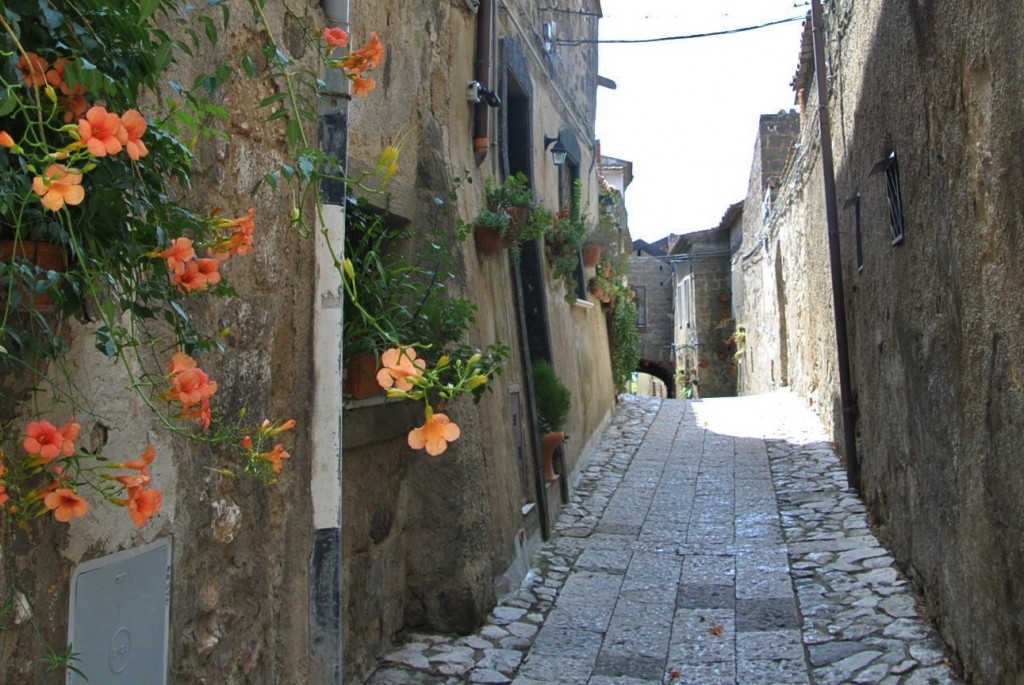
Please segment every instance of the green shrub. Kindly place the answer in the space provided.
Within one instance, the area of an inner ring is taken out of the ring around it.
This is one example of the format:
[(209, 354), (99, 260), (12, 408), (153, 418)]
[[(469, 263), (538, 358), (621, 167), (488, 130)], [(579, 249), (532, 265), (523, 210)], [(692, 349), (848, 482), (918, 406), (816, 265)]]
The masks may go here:
[(559, 431), (566, 421), (571, 405), (571, 393), (560, 380), (557, 376), (551, 364), (545, 360), (539, 360), (533, 363), (533, 377), (539, 424), (542, 433), (554, 432)]

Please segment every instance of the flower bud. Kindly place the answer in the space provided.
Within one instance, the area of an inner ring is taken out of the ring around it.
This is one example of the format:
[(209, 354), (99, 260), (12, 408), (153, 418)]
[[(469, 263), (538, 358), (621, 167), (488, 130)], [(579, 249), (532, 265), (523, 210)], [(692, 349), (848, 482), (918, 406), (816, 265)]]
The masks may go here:
[[(390, 170), (392, 175), (397, 169), (397, 160), (399, 153), (398, 147), (392, 145), (388, 145), (383, 149), (378, 158), (377, 163), (377, 169), (380, 171)], [(391, 170), (394, 166), (394, 171)]]

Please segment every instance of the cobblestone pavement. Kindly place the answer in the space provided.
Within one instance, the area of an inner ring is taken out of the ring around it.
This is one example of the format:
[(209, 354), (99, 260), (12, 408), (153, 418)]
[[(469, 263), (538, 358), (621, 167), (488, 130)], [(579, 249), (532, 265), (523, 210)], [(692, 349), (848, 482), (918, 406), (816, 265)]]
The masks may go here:
[(757, 685), (866, 683), (888, 685), (934, 685), (958, 682), (946, 664), (944, 646), (934, 630), (919, 618), (916, 596), (888, 553), (870, 532), (863, 504), (846, 486), (845, 475), (819, 421), (796, 396), (784, 391), (769, 395), (690, 402), (627, 397), (579, 473), (571, 503), (564, 508), (556, 525), (557, 535), (542, 548), (523, 587), (502, 599), (478, 634), (460, 637), (414, 634), (385, 658), (369, 685), (505, 683), (516, 685)]

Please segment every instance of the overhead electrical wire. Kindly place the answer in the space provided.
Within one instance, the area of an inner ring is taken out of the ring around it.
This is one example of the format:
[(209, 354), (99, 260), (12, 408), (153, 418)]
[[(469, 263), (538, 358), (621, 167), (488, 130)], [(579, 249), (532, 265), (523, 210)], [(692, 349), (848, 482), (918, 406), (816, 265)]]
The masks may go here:
[(741, 33), (790, 22), (806, 20), (806, 15), (772, 21), (757, 25), (718, 31), (686, 35), (639, 39), (592, 39), (570, 40), (558, 40), (552, 41), (555, 45), (574, 46), (586, 44), (633, 44), (663, 42), (701, 38)]

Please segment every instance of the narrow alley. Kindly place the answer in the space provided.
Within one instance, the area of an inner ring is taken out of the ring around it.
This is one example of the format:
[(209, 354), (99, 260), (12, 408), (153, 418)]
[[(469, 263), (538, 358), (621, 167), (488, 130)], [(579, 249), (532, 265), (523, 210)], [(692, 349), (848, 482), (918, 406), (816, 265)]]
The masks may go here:
[(766, 395), (692, 402), (627, 397), (580, 471), (572, 502), (564, 509), (554, 538), (543, 547), (525, 584), (501, 601), (477, 635), (458, 637), (412, 634), (400, 648), (386, 656), (369, 685), (509, 683), (516, 685), (714, 685), (879, 683), (901, 685), (955, 683), (940, 638), (921, 617), (910, 584), (893, 565), (894, 560), (871, 532), (862, 502), (846, 488), (846, 476), (818, 420), (795, 395), (782, 391)]

